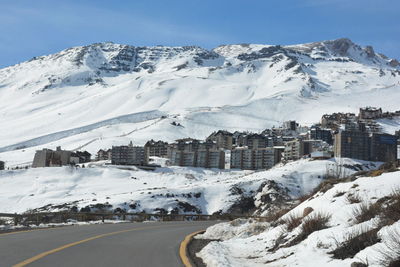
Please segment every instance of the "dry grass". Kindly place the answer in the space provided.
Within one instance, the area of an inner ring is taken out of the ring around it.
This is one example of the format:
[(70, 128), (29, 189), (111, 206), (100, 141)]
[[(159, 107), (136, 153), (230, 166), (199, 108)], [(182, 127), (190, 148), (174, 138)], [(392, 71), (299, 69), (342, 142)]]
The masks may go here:
[(359, 206), (353, 209), (353, 214), (356, 224), (371, 220), (379, 215), (380, 215), (381, 211), (382, 211), (382, 207), (380, 203), (376, 203), (372, 204), (368, 203), (361, 203)]
[(361, 197), (356, 193), (354, 194), (351, 193), (346, 196), (346, 201), (350, 204), (352, 204), (361, 203), (362, 201)]
[(346, 236), (344, 242), (337, 242), (336, 240), (337, 245), (336, 249), (330, 252), (330, 254), (333, 254), (333, 258), (338, 259), (342, 259), (350, 258), (354, 257), (357, 253), (361, 251), (367, 247), (375, 244), (381, 241), (376, 233), (380, 230), (376, 229), (366, 231), (361, 229), (351, 233)]
[(314, 232), (319, 231), (325, 229), (329, 227), (328, 224), (330, 220), (331, 216), (330, 214), (320, 213), (314, 213), (306, 217), (301, 225), (301, 231), (299, 235), (288, 244), (288, 246), (292, 246), (297, 244), (304, 240), (311, 234)]
[(286, 226), (287, 231), (289, 231), (289, 232), (296, 228), (300, 225), (303, 218), (302, 216), (298, 215), (290, 214), (285, 220), (284, 218), (284, 222)]
[(331, 217), (331, 215), (322, 213), (315, 213), (307, 217), (301, 226), (301, 235), (305, 237), (316, 231), (322, 230), (323, 229), (328, 228), (328, 223)]
[(277, 226), (285, 223), (285, 222), (281, 217), (290, 211), (293, 208), (288, 208), (290, 207), (282, 209), (276, 211), (272, 213), (267, 215), (266, 221), (271, 223), (272, 228)]
[(400, 190), (399, 188), (392, 191), (394, 192), (388, 197), (387, 204), (383, 206), (380, 218), (381, 218), (381, 224), (384, 225), (390, 225), (400, 220)]
[(336, 192), (334, 196), (332, 197), (339, 197), (344, 195), (347, 193), (344, 191), (339, 191), (341, 192)]

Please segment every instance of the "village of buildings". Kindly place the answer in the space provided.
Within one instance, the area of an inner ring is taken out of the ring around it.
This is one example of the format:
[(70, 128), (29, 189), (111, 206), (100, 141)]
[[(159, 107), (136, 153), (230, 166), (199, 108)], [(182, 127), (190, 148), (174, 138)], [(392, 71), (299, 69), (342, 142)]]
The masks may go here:
[[(175, 166), (228, 169), (257, 170), (269, 169), (280, 162), (285, 162), (297, 160), (302, 158), (321, 159), (328, 159), (332, 157), (343, 157), (369, 161), (392, 162), (400, 159), (400, 129), (393, 135), (384, 133), (375, 120), (383, 118), (391, 118), (400, 116), (400, 111), (392, 112), (382, 112), (382, 108), (366, 107), (360, 109), (359, 114), (349, 113), (336, 113), (323, 115), (320, 122), (309, 127), (300, 125), (295, 121), (286, 121), (279, 127), (264, 130), (260, 133), (242, 132), (229, 132), (225, 130), (220, 130), (212, 133), (204, 140), (198, 140), (189, 137), (177, 140), (173, 143), (150, 140), (142, 146), (134, 146), (131, 141), (130, 144), (99, 150), (92, 160), (92, 154), (86, 151), (72, 151), (62, 150), (60, 146), (54, 150), (46, 148), (35, 153), (31, 167), (79, 166), (84, 167), (86, 163), (93, 161), (104, 161), (112, 165), (131, 165), (147, 170), (154, 170), (158, 165), (151, 162), (151, 157), (166, 158), (166, 165)], [(5, 162), (0, 160), (0, 170), (5, 169)]]

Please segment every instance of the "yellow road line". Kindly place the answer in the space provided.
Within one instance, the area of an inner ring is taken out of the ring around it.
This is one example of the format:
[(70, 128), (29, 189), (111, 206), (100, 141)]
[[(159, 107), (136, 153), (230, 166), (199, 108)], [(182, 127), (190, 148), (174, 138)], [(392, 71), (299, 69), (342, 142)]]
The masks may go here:
[[(99, 235), (95, 236), (75, 242), (67, 244), (57, 248), (44, 252), (23, 261), (12, 266), (15, 267), (22, 267), (34, 262), (42, 258), (60, 251), (65, 249), (71, 247), (87, 242), (97, 239), (113, 235), (129, 232), (141, 230), (148, 229), (162, 228), (166, 226), (156, 226), (152, 227), (144, 227), (125, 230), (118, 231)], [(173, 226), (180, 226), (177, 224), (175, 225), (167, 225), (167, 226), (168, 227)]]
[(3, 236), (11, 235), (16, 234), (30, 232), (42, 230), (44, 230), (57, 229), (67, 227), (65, 226), (58, 226), (60, 227), (55, 227), (39, 228), (27, 230), (16, 231), (5, 233), (0, 233), (0, 237)]
[(186, 236), (180, 245), (179, 253), (181, 260), (185, 267), (193, 267), (188, 256), (187, 251), (187, 247), (190, 242), (195, 235), (206, 232), (203, 230), (202, 230), (190, 234)]

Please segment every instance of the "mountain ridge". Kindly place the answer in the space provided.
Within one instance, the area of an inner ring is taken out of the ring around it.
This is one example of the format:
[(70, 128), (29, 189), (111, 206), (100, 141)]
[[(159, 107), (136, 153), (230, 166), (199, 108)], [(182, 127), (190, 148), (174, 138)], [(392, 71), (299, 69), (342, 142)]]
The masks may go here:
[[(379, 54), (370, 47), (363, 48), (345, 37), (341, 39), (288, 46), (247, 44), (225, 45), (209, 50), (196, 46), (174, 47), (155, 46), (150, 48), (108, 43), (99, 43), (86, 46), (69, 48), (58, 53), (42, 57), (0, 70), (0, 122), (0, 147), (24, 148), (24, 160), (20, 160), (13, 151), (0, 153), (0, 157), (10, 158), (14, 162), (27, 162), (35, 149), (60, 145), (73, 149), (94, 140), (85, 149), (94, 152), (101, 148), (116, 144), (128, 143), (131, 138), (139, 145), (152, 138), (169, 141), (188, 136), (202, 139), (211, 132), (218, 129), (259, 131), (290, 119), (306, 124), (317, 122), (324, 113), (341, 112), (356, 112), (358, 108), (366, 105), (381, 106), (390, 112), (400, 108), (396, 100), (400, 98), (400, 68), (393, 60)], [(86, 126), (119, 118), (129, 114), (144, 114), (155, 110), (162, 112), (166, 118), (153, 124), (154, 119), (132, 123), (119, 122), (87, 131), (72, 131), (70, 136), (60, 135), (60, 139), (45, 139), (47, 135), (73, 129), (87, 129)], [(28, 140), (42, 140), (40, 145)], [(179, 123), (180, 127), (174, 126), (173, 122)], [(25, 147), (18, 144), (30, 144)]]

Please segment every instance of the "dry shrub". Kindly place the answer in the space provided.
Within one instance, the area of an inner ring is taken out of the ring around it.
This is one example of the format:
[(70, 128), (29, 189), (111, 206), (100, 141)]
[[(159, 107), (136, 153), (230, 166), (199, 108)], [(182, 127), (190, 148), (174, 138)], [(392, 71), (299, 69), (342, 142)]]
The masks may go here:
[(357, 224), (360, 223), (371, 220), (380, 214), (382, 210), (382, 207), (380, 203), (376, 203), (372, 204), (368, 203), (361, 203), (359, 206), (353, 209), (353, 215)]
[(267, 217), (267, 221), (270, 222), (276, 221), (280, 219), (280, 218), (291, 210), (291, 208), (283, 208), (285, 209), (280, 209), (275, 211), (271, 213), (266, 216)]
[(369, 172), (368, 176), (373, 177), (379, 176), (385, 172), (386, 171), (382, 170), (377, 169), (379, 170), (374, 170)]
[(388, 204), (382, 207), (381, 220), (381, 224), (384, 225), (390, 225), (400, 220), (400, 189), (395, 189), (392, 194), (388, 197)]
[(291, 210), (291, 208), (283, 208), (285, 209), (281, 209), (267, 215), (266, 220), (267, 222), (271, 222), (271, 226), (274, 227), (278, 226), (279, 225), (283, 224), (286, 222), (280, 218)]
[(292, 246), (297, 244), (306, 239), (311, 233), (325, 229), (329, 227), (328, 224), (330, 220), (331, 216), (330, 214), (320, 213), (314, 213), (305, 218), (302, 224), (301, 225), (301, 231), (299, 235), (288, 244), (288, 246)]
[(336, 192), (334, 196), (332, 197), (339, 197), (344, 195), (347, 193), (344, 191), (339, 191), (341, 192)]
[(296, 228), (300, 225), (303, 217), (298, 215), (290, 214), (286, 219), (285, 217), (284, 222), (286, 226), (287, 231), (291, 231)]
[(400, 266), (400, 231), (397, 229), (393, 229), (388, 231), (388, 235), (386, 239), (383, 240), (384, 245), (385, 243), (386, 249), (384, 250), (380, 250), (378, 251), (380, 255), (379, 256), (378, 260), (380, 264), (380, 265), (388, 267), (396, 267)]
[(362, 201), (361, 196), (360, 198), (359, 194), (351, 194), (351, 193), (346, 196), (346, 201), (350, 204), (361, 203)]
[(383, 164), (376, 170), (369, 171), (366, 175), (367, 176), (374, 177), (379, 176), (384, 173), (389, 172), (391, 172), (398, 171), (397, 166), (398, 165), (394, 162), (387, 162)]
[(312, 199), (312, 197), (314, 194), (314, 192), (312, 192), (301, 196), (297, 199), (299, 202), (299, 204), (304, 202), (305, 201), (309, 199)]
[(340, 243), (336, 241), (337, 245), (336, 249), (330, 252), (330, 254), (333, 254), (333, 258), (338, 259), (342, 259), (351, 258), (355, 256), (359, 252), (366, 248), (366, 247), (371, 246), (381, 241), (376, 233), (380, 230), (378, 228), (376, 229), (368, 230), (368, 231), (361, 229), (357, 231), (357, 230), (351, 233), (346, 236), (344, 241)]
[(317, 231), (328, 228), (328, 223), (332, 215), (328, 214), (320, 213), (315, 213), (307, 217), (301, 226), (301, 234), (305, 237), (316, 231)]

